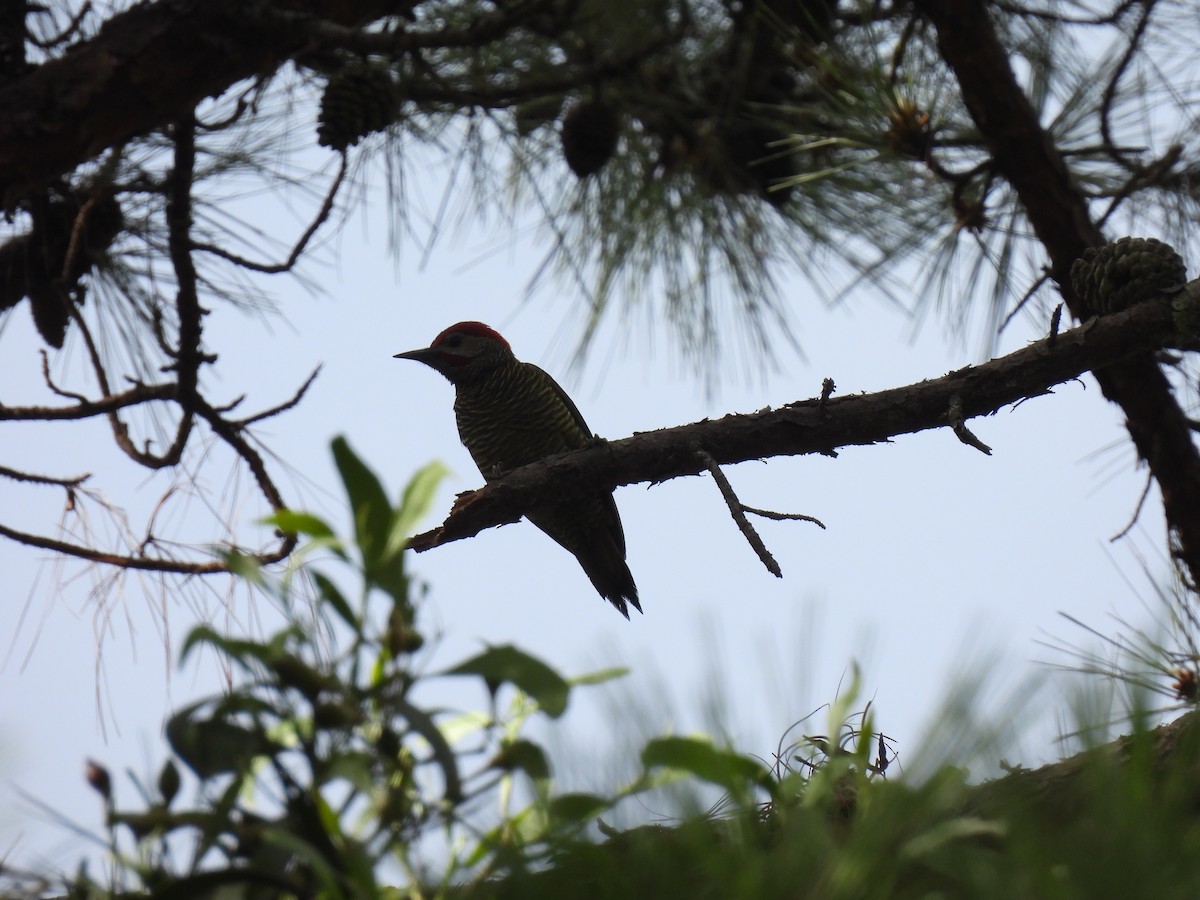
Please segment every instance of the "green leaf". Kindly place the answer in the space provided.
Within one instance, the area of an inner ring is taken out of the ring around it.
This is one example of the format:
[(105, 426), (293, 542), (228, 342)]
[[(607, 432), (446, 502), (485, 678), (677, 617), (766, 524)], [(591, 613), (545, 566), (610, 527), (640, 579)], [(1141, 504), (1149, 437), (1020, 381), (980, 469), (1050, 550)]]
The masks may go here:
[(428, 514), (438, 486), (451, 471), (441, 461), (433, 461), (420, 468), (408, 482), (395, 514), (389, 548), (389, 552), (395, 552), (401, 549), (411, 535), (418, 521)]
[(268, 587), (268, 583), (262, 573), (262, 566), (254, 557), (236, 550), (230, 550), (222, 548), (217, 551), (230, 573), (265, 591)]
[(298, 859), (300, 865), (307, 865), (315, 876), (320, 879), (323, 890), (323, 896), (334, 898), (345, 896), (339, 889), (335, 871), (321, 853), (312, 844), (300, 837), (284, 829), (275, 827), (263, 828), (262, 835), (264, 840), (287, 851)]
[(643, 750), (641, 756), (643, 765), (647, 770), (658, 767), (682, 770), (702, 780), (718, 785), (735, 794), (743, 793), (750, 787), (759, 787), (773, 793), (774, 783), (767, 769), (758, 761), (729, 750), (716, 747), (709, 739), (701, 737), (665, 737), (651, 740)]
[(455, 715), (439, 722), (439, 728), (450, 744), (457, 743), (467, 738), (486, 731), (496, 723), (489, 714), (480, 710), (474, 710)]
[(204, 625), (200, 625), (192, 629), (185, 640), (179, 655), (179, 664), (182, 666), (194, 648), (207, 644), (244, 667), (252, 670), (248, 663), (247, 658), (263, 662), (278, 651), (273, 645), (251, 641), (229, 638)]
[(157, 780), (157, 785), (164, 808), (168, 808), (178, 793), (181, 783), (179, 771), (173, 760), (168, 759), (160, 771)]
[(382, 485), (374, 473), (353, 451), (344, 437), (340, 436), (332, 441), (333, 454), (353, 511), (356, 541), (368, 574), (374, 573), (386, 560), (385, 552), (388, 544), (392, 517), (392, 509)]
[[(382, 557), (376, 566), (367, 573), (368, 581), (383, 591), (394, 600), (396, 604), (409, 609), (411, 604), (408, 598), (409, 582), (405, 569), (405, 557), (402, 551), (402, 542), (396, 552)], [(411, 615), (405, 617), (411, 620)]]
[(329, 604), (341, 619), (354, 630), (356, 634), (361, 634), (361, 623), (344, 596), (333, 582), (325, 575), (311, 568), (307, 573), (318, 589), (321, 600)]
[(522, 770), (534, 780), (544, 780), (550, 777), (549, 765), (543, 750), (539, 745), (524, 739), (518, 739), (504, 744), (491, 763), (491, 767), (507, 771)]
[(319, 786), (337, 780), (344, 780), (360, 792), (369, 793), (378, 786), (377, 779), (373, 769), (375, 758), (372, 754), (354, 750), (334, 753), (322, 768), (315, 783)]
[(277, 511), (261, 520), (263, 524), (274, 526), (287, 534), (307, 536), (320, 539), (332, 539), (336, 537), (335, 533), (330, 525), (326, 521), (311, 513), (286, 509)]
[[(153, 894), (156, 900), (204, 900), (217, 897), (236, 897), (255, 896), (254, 891), (262, 891), (264, 883), (271, 883), (279, 896), (288, 896), (288, 888), (294, 887), (287, 879), (287, 875), (281, 872), (265, 873), (244, 868), (193, 872), (178, 878), (166, 876), (162, 882), (155, 883)], [(86, 896), (100, 896), (100, 891), (94, 891)]]
[(326, 834), (338, 844), (342, 843), (344, 839), (340, 820), (323, 795), (318, 791), (313, 791), (312, 797), (319, 821)]
[(248, 772), (253, 758), (273, 751), (276, 747), (262, 733), (221, 719), (210, 718), (194, 719), (197, 706), (191, 706), (171, 717), (164, 730), (174, 752), (202, 779), (228, 773), (234, 774)]
[(571, 686), (559, 673), (542, 661), (510, 645), (494, 646), (449, 670), (444, 674), (457, 675), (477, 675), (485, 679), (490, 690), (496, 690), (500, 684), (508, 682), (532, 697), (549, 716), (557, 719), (566, 710)]
[(626, 677), (632, 671), (627, 667), (612, 667), (572, 677), (567, 680), (573, 686), (596, 685)]
[(277, 684), (281, 687), (295, 689), (312, 702), (323, 691), (337, 689), (339, 685), (336, 678), (310, 665), (302, 659), (292, 653), (274, 653), (267, 660), (267, 664), (275, 676)]
[(974, 841), (982, 839), (1003, 839), (1007, 833), (1007, 827), (1002, 823), (975, 817), (960, 817), (939, 824), (903, 844), (899, 849), (899, 858), (906, 860), (919, 859), (940, 850), (947, 845), (964, 841)]

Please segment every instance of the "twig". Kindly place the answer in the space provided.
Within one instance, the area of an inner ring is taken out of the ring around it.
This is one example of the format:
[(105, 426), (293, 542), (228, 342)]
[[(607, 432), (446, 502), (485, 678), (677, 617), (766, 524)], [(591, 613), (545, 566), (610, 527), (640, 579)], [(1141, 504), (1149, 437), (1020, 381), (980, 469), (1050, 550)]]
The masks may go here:
[(83, 395), (61, 389), (53, 382), (49, 369), (48, 353), (43, 349), (39, 351), (42, 359), (42, 369), (44, 380), (49, 390), (56, 395), (69, 399), (75, 400), (81, 403), (86, 403), (87, 401)]
[(1111, 202), (1098, 221), (1098, 227), (1103, 227), (1124, 202), (1140, 190), (1161, 183), (1179, 160), (1184, 148), (1179, 144), (1174, 144), (1165, 151), (1162, 157), (1146, 166), (1139, 166), (1126, 182), (1111, 196)]
[(991, 448), (984, 443), (967, 428), (963, 411), (963, 402), (960, 394), (951, 395), (947, 417), (948, 421), (957, 437), (965, 444), (973, 447), (990, 456), (992, 452)]
[(10, 407), (0, 404), (0, 421), (58, 421), (83, 419), (101, 415), (111, 415), (120, 409), (153, 401), (172, 401), (177, 393), (177, 386), (172, 383), (150, 385), (140, 384), (125, 392), (109, 395), (94, 401), (81, 396), (60, 392), (65, 396), (79, 399), (78, 405), (59, 407), (33, 406)]
[(231, 400), (219, 406), (215, 406), (214, 410), (221, 415), (225, 415), (231, 412), (241, 405), (246, 400), (246, 394), (243, 393)]
[(828, 529), (819, 519), (805, 514), (793, 513), (784, 513), (775, 511), (759, 509), (742, 504), (741, 507), (744, 512), (779, 521), (806, 521), (815, 524), (824, 530)]
[(0, 477), (4, 477), (21, 482), (59, 486), (70, 489), (81, 485), (91, 477), (90, 472), (82, 475), (69, 478), (58, 478), (19, 471), (0, 465)]
[[(194, 117), (188, 114), (176, 122), (174, 130), (175, 152), (166, 208), (168, 231), (168, 248), (178, 285), (176, 302), (179, 321), (179, 349), (164, 348), (176, 360), (172, 367), (177, 375), (169, 397), (181, 407), (181, 417), (172, 443), (163, 454), (152, 454), (148, 448), (138, 448), (129, 436), (129, 428), (117, 413), (119, 406), (109, 406), (107, 413), (115, 443), (130, 459), (147, 468), (162, 469), (176, 465), (181, 458), (193, 425), (192, 401), (196, 394), (199, 364), (207, 358), (200, 352), (200, 320), (202, 313), (198, 300), (196, 272), (188, 250), (188, 237), (191, 225), (191, 190), (195, 158)], [(73, 305), (70, 313), (84, 341), (92, 367), (102, 394), (109, 398), (112, 393), (106, 370), (95, 340), (85, 320)]]
[(1128, 523), (1124, 528), (1109, 539), (1109, 543), (1114, 543), (1124, 538), (1132, 529), (1140, 518), (1140, 514), (1149, 495), (1154, 481), (1153, 477), (1148, 475), (1146, 479), (1146, 483), (1137, 503), (1134, 511)]
[(175, 304), (178, 322), (178, 345), (173, 366), (179, 386), (178, 402), (181, 416), (172, 444), (162, 456), (163, 461), (172, 464), (180, 460), (193, 426), (195, 405), (198, 398), (199, 369), (204, 359), (200, 349), (202, 336), (202, 311), (199, 301), (196, 267), (191, 255), (192, 197), (196, 154), (195, 137), (196, 120), (193, 109), (175, 120), (172, 130), (174, 145), (174, 165), (170, 175), (165, 214), (168, 229), (167, 242), (168, 253), (176, 276), (177, 288)]
[(1049, 280), (1051, 276), (1049, 272), (1044, 272), (1025, 293), (1010, 312), (1005, 317), (1005, 318), (997, 330), (997, 333), (1002, 333), (1007, 327), (1013, 319), (1044, 284)]
[(888, 81), (893, 86), (897, 83), (899, 72), (907, 50), (914, 37), (919, 17), (910, 15), (892, 51), (888, 71)]
[(164, 318), (160, 296), (156, 293), (154, 297), (151, 312), (151, 325), (157, 346), (165, 356), (170, 357), (174, 354), (167, 337), (164, 326)]
[(50, 50), (65, 42), (80, 30), (83, 20), (92, 10), (91, 0), (87, 0), (70, 20), (67, 25), (60, 33), (44, 39), (39, 39), (31, 35), (27, 36), (32, 44), (43, 50)]
[(285, 412), (293, 408), (300, 402), (319, 374), (323, 366), (318, 365), (290, 399), (278, 405), (259, 412), (242, 420), (232, 423), (238, 427), (244, 427)]
[(735, 492), (714, 458), (706, 451), (697, 445), (693, 451), (713, 477), (737, 526), (769, 572), (778, 578), (782, 578), (782, 570), (746, 517), (744, 509)]
[[(196, 397), (196, 414), (206, 421), (215, 434), (220, 438), (245, 462), (255, 479), (262, 493), (274, 510), (286, 509), (286, 504), (266, 469), (262, 456), (252, 447), (242, 434), (241, 426), (224, 418), (201, 397)], [(289, 538), (293, 547), (297, 544), (294, 536)]]
[(1055, 308), (1051, 316), (1048, 338), (1049, 344), (1052, 348), (1056, 341), (1060, 328), (1063, 308), (1064, 304), (1060, 302)]
[[(107, 564), (123, 569), (131, 569), (190, 575), (220, 574), (228, 572), (228, 566), (221, 560), (198, 562), (111, 553), (80, 545), (12, 529), (0, 522), (0, 535), (20, 543), (93, 562)], [(295, 547), (295, 539), (284, 539), (276, 550), (251, 555), (259, 562), (265, 565), (285, 559)]]
[(197, 128), (207, 132), (215, 132), (223, 130), (235, 124), (248, 109), (256, 108), (257, 100), (252, 103), (247, 98), (256, 92), (261, 91), (269, 79), (259, 76), (253, 80), (251, 84), (243, 90), (237, 98), (234, 111), (223, 119), (206, 122), (197, 117)]
[(1143, 0), (1124, 0), (1105, 16), (1080, 17), (1067, 15), (1044, 10), (1033, 9), (1022, 3), (1004, 2), (1004, 0), (997, 0), (994, 5), (999, 9), (1010, 15), (1025, 17), (1061, 24), (1096, 26), (1116, 24), (1128, 9), (1139, 4)]
[(72, 280), (70, 274), (75, 267), (83, 244), (83, 233), (90, 215), (97, 203), (97, 198), (94, 194), (84, 202), (74, 217), (67, 249), (60, 272), (60, 278), (64, 284), (70, 284)]
[(218, 256), (243, 268), (267, 274), (277, 274), (289, 272), (295, 265), (320, 227), (327, 221), (333, 209), (335, 200), (347, 170), (347, 157), (343, 153), (338, 172), (327, 192), (320, 210), (293, 247), (287, 259), (282, 263), (263, 263), (248, 259), (216, 245), (202, 242), (192, 242), (191, 246), (193, 250), (207, 252)]
[(821, 392), (819, 398), (818, 409), (824, 411), (827, 402), (836, 389), (836, 384), (832, 378), (827, 377), (823, 379)]
[(1128, 169), (1137, 168), (1121, 155), (1113, 138), (1111, 120), (1111, 114), (1120, 82), (1140, 46), (1150, 21), (1154, 3), (1142, 3), (1142, 13), (1129, 38), (1129, 42), (1125, 52), (1115, 68), (1105, 88), (1100, 107), (1100, 129), (1105, 148), (1114, 162)]

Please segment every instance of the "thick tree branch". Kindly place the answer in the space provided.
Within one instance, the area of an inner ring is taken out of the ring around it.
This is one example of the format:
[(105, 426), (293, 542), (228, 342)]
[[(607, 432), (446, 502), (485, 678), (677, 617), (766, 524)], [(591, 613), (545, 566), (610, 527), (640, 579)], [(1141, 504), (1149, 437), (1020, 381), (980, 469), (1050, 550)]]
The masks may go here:
[(416, 3), (381, 0), (278, 0), (270, 5), (257, 0), (161, 0), (137, 5), (109, 19), (95, 36), (72, 47), (63, 55), (0, 88), (0, 205), (6, 207), (20, 196), (79, 166), (106, 148), (149, 133), (241, 80), (274, 72), (285, 61), (311, 47), (312, 38), (303, 27), (283, 28), (276, 10), (293, 10), (345, 25), (362, 24), (386, 15), (401, 15)]
[[(1086, 315), (1070, 285), (1069, 267), (1088, 247), (1101, 245), (1105, 239), (1089, 216), (1084, 198), (1072, 180), (1065, 161), (1017, 81), (982, 0), (919, 0), (917, 6), (937, 28), (939, 52), (958, 78), (964, 102), (993, 154), (998, 169), (1014, 187), (1036, 234), (1051, 259), (1051, 273), (1076, 319)], [(1120, 406), (1126, 416), (1128, 430), (1140, 456), (1146, 460), (1161, 490), (1167, 523), (1176, 540), (1173, 549), (1190, 574), (1192, 584), (1200, 584), (1200, 458), (1185, 415), (1173, 395), (1167, 377), (1147, 354), (1095, 374), (1105, 396)]]
[(1093, 777), (1099, 766), (1127, 767), (1148, 756), (1154, 772), (1169, 770), (1179, 771), (1182, 761), (1194, 759), (1200, 730), (1200, 717), (1194, 710), (1140, 735), (1129, 735), (1034, 770), (1018, 768), (1005, 777), (981, 784), (973, 792), (963, 812), (969, 814), (992, 814), (1011, 808), (1020, 798), (1037, 802), (1041, 811), (1055, 819), (1068, 820), (1077, 814), (1087, 795), (1098, 784)]
[[(958, 397), (963, 419), (991, 414), (1006, 405), (1047, 393), (1052, 386), (1167, 344), (1174, 333), (1170, 304), (1162, 300), (1143, 303), (1119, 314), (1103, 317), (998, 359), (909, 386), (863, 395), (815, 398), (752, 414), (739, 414), (641, 434), (522, 467), (479, 490), (462, 495), (441, 527), (414, 537), (409, 545), (420, 551), (477, 534), (484, 529), (518, 520), (525, 511), (547, 501), (640, 482), (658, 482), (706, 470), (695, 448), (700, 447), (721, 465), (777, 456), (829, 453), (836, 447), (882, 443), (898, 435), (951, 425), (951, 399)], [(1194, 282), (1187, 290), (1200, 292), (1200, 282)]]

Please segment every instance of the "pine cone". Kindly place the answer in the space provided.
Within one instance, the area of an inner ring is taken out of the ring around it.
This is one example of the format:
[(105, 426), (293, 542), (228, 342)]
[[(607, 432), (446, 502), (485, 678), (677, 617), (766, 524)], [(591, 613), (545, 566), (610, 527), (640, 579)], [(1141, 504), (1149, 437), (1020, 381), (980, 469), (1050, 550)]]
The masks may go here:
[(400, 101), (398, 88), (388, 68), (380, 64), (358, 63), (348, 65), (330, 77), (321, 98), (318, 122), (318, 144), (340, 151), (354, 145), (366, 135), (385, 128), (397, 120)]
[(597, 100), (589, 100), (576, 103), (565, 114), (561, 128), (561, 139), (563, 154), (568, 165), (578, 177), (583, 178), (598, 172), (613, 155), (616, 149), (620, 128), (620, 120), (616, 111), (611, 107)]
[(1181, 257), (1170, 245), (1152, 238), (1125, 237), (1098, 248), (1090, 248), (1072, 264), (1071, 283), (1087, 310), (1099, 314), (1108, 314), (1122, 310), (1137, 302), (1149, 299), (1156, 294), (1177, 290), (1186, 283), (1186, 268)]
[(71, 305), (83, 302), (86, 293), (79, 281), (90, 272), (110, 266), (109, 249), (124, 228), (124, 218), (119, 201), (111, 194), (103, 193), (90, 198), (84, 193), (71, 192), (66, 194), (48, 193), (33, 206), (33, 228), (29, 233), (12, 238), (0, 245), (0, 310), (13, 306), (24, 297), (28, 297), (34, 322), (40, 335), (52, 347), (61, 348), (69, 325)]
[(48, 282), (28, 286), (28, 294), (32, 316), (37, 330), (46, 343), (57, 350), (62, 348), (70, 319), (69, 300), (60, 289)]

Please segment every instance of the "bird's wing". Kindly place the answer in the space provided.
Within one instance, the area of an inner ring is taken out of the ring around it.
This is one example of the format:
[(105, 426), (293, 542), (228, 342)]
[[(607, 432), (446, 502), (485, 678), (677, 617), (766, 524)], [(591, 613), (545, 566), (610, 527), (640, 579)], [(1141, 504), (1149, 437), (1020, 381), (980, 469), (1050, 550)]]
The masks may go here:
[[(572, 446), (580, 449), (587, 446), (592, 440), (594, 436), (578, 408), (567, 392), (547, 373), (539, 368), (538, 371), (543, 375), (557, 397), (568, 412), (572, 423), (578, 427), (579, 432), (570, 427), (570, 423), (561, 421), (556, 423), (568, 438), (567, 443)], [(581, 431), (582, 441), (578, 438)]]
[[(571, 418), (583, 435), (583, 442), (576, 445), (581, 449), (589, 445), (595, 436), (587, 424), (582, 414), (567, 392), (547, 373), (539, 369), (565, 408), (569, 411)], [(626, 552), (626, 543), (623, 528), (612, 493), (607, 493), (602, 497), (607, 510), (606, 520), (611, 526), (611, 537), (620, 550), (622, 557)], [(570, 435), (568, 443), (574, 443), (574, 435)], [(566, 432), (566, 423), (562, 423), (563, 429)]]

